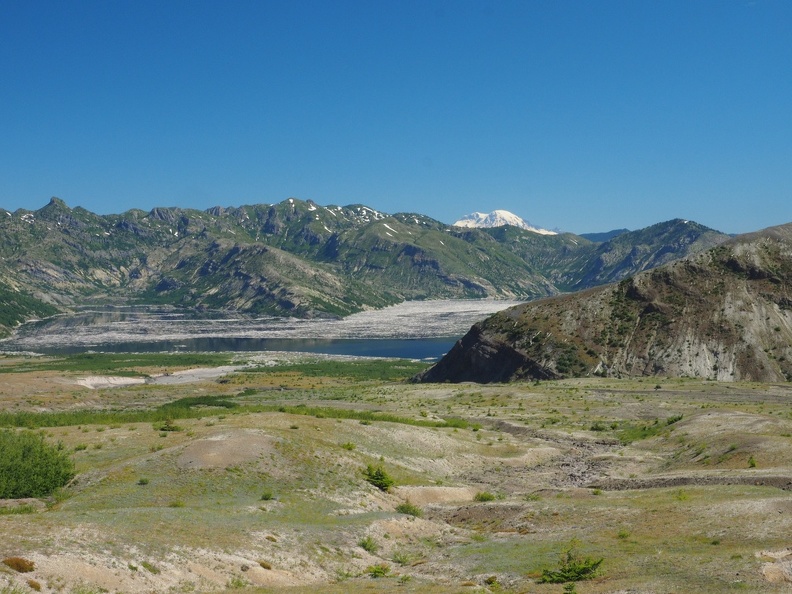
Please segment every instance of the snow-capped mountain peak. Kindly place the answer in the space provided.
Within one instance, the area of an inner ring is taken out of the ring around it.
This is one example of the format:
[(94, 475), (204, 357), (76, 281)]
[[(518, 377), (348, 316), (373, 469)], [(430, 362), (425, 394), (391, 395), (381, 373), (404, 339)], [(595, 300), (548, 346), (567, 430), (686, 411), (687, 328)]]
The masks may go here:
[(487, 214), (485, 213), (475, 212), (465, 216), (453, 223), (454, 226), (465, 227), (497, 227), (510, 225), (540, 234), (549, 235), (553, 235), (557, 232), (535, 227), (518, 216), (506, 210), (495, 210)]

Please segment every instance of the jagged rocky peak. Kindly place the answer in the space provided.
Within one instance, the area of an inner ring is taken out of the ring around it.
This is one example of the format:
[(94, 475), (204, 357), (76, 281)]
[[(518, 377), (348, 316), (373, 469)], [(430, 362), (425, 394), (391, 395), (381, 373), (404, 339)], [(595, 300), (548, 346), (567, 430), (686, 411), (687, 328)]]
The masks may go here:
[(49, 200), (48, 206), (55, 206), (63, 208), (68, 208), (67, 204), (61, 199), (57, 197), (51, 197), (50, 202)]
[(36, 213), (43, 216), (57, 214), (69, 213), (71, 210), (63, 200), (57, 197), (52, 197), (47, 205), (37, 210)]
[(29, 223), (38, 218), (39, 222), (54, 223), (63, 228), (82, 228), (89, 224), (93, 224), (97, 222), (97, 216), (79, 207), (72, 209), (61, 199), (56, 197), (52, 197), (47, 205), (39, 209), (32, 215), (26, 219)]
[(174, 209), (166, 207), (155, 207), (150, 211), (148, 216), (153, 219), (164, 221), (169, 223), (173, 223), (177, 218), (177, 214)]
[(461, 227), (490, 228), (510, 225), (540, 234), (547, 235), (556, 235), (556, 232), (534, 226), (517, 215), (505, 210), (495, 210), (489, 213), (475, 212), (465, 216), (458, 220), (452, 225)]

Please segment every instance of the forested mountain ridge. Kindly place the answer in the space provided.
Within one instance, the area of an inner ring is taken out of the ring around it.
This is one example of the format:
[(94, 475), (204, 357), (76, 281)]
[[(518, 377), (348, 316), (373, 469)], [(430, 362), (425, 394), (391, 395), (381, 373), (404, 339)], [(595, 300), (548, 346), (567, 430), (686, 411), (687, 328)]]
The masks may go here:
[(187, 308), (218, 308), (258, 314), (301, 316), (338, 316), (411, 299), (452, 298), (505, 298), (534, 299), (627, 276), (658, 262), (700, 251), (729, 237), (701, 226), (678, 220), (661, 223), (656, 231), (627, 232), (605, 243), (596, 243), (572, 234), (542, 235), (514, 227), (467, 229), (447, 225), (423, 215), (411, 213), (385, 214), (363, 205), (327, 206), (291, 198), (278, 203), (207, 209), (155, 208), (148, 212), (135, 209), (116, 215), (98, 215), (55, 198), (37, 211), (0, 212), (0, 298), (5, 314), (0, 323), (6, 330), (26, 319), (93, 303), (164, 303)]

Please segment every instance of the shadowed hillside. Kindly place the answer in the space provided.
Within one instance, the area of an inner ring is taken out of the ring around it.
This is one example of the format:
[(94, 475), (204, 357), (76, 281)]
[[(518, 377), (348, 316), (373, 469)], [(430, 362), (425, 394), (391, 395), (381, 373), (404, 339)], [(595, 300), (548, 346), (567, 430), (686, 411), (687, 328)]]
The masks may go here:
[(703, 253), (640, 274), (611, 285), (524, 304), (499, 313), (474, 326), (439, 363), (416, 379), (427, 382), (458, 381), (499, 382), (520, 379), (551, 379), (586, 375), (695, 377), (721, 380), (792, 381), (792, 223), (737, 237)]

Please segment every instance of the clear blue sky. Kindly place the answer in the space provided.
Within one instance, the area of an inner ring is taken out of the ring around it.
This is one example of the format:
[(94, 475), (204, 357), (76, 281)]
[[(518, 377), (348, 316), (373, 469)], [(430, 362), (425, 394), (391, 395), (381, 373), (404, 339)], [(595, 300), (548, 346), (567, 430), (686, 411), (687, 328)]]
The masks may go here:
[(0, 207), (37, 209), (54, 196), (103, 214), (157, 206), (207, 207), (280, 201), (291, 196), (327, 204), (362, 203), (385, 212), (418, 211), (448, 223), (474, 210), (507, 209), (540, 226), (581, 233), (623, 227), (634, 229), (680, 216), (728, 232), (743, 232), (792, 221), (792, 3), (787, 0), (672, 0), (294, 1), (5, 0), (0, 6)]

